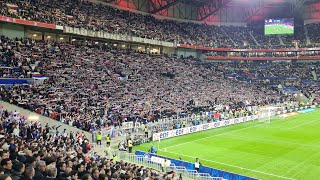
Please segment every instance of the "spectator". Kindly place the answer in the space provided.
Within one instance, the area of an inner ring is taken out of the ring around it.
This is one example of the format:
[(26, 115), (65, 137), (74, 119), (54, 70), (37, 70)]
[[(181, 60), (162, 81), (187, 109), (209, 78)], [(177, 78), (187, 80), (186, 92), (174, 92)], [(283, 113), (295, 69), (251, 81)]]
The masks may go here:
[(20, 179), (22, 180), (22, 177), (25, 170), (25, 166), (24, 164), (20, 162), (15, 162), (17, 163), (13, 164), (13, 169), (11, 174), (12, 174), (11, 176), (13, 180), (20, 180)]
[(11, 160), (8, 158), (6, 158), (1, 161), (1, 165), (4, 169), (4, 174), (11, 174), (13, 164), (12, 166), (12, 164)]

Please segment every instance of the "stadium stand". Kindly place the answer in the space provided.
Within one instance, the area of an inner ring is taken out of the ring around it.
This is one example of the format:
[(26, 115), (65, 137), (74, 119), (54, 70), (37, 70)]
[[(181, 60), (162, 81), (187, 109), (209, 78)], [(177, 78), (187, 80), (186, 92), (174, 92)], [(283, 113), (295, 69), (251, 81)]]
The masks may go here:
[[(93, 124), (97, 124), (97, 128), (111, 124), (120, 125), (124, 121), (131, 121), (137, 118), (145, 118), (152, 121), (156, 118), (174, 115), (179, 112), (197, 112), (212, 109), (215, 105), (228, 106), (233, 109), (237, 109), (249, 105), (265, 104), (280, 101), (271, 89), (238, 82), (224, 78), (224, 70), (217, 64), (209, 64), (188, 58), (184, 59), (162, 55), (151, 55), (130, 51), (106, 49), (106, 47), (77, 46), (69, 44), (53, 44), (41, 42), (29, 42), (29, 40), (19, 40), (19, 42), (11, 42), (8, 53), (13, 55), (6, 58), (6, 66), (19, 69), (19, 71), (5, 76), (17, 76), (26, 77), (36, 70), (49, 78), (44, 84), (34, 85), (14, 86), (1, 89), (1, 95), (4, 100), (23, 107), (41, 114), (77, 127), (87, 131), (91, 131), (96, 128)], [(17, 67), (12, 65), (11, 61), (24, 63)], [(264, 99), (267, 94), (269, 99)], [(28, 62), (31, 56), (33, 60)]]
[(21, 115), (16, 111), (9, 112), (0, 107), (1, 120), (0, 127), (1, 132), (0, 143), (0, 158), (1, 160), (0, 173), (8, 175), (13, 179), (23, 180), (32, 179), (36, 180), (53, 179), (99, 179), (103, 180), (113, 178), (119, 179), (139, 178), (137, 179), (171, 177), (176, 174), (169, 175), (150, 168), (122, 161), (116, 159), (116, 157), (109, 159), (104, 158), (92, 152), (91, 147), (87, 139), (80, 134), (68, 134), (54, 126), (51, 127), (47, 125), (43, 126), (37, 122), (31, 122), (25, 117)]
[[(102, 30), (106, 32), (113, 33), (124, 34), (170, 42), (176, 42), (181, 44), (200, 45), (210, 47), (243, 47), (245, 43), (247, 47), (254, 48), (268, 48), (266, 47), (281, 48), (285, 47), (288, 48), (293, 47), (292, 40), (300, 40), (299, 47), (306, 47), (310, 46), (305, 43), (304, 29), (300, 27), (297, 28), (294, 36), (283, 36), (285, 44), (281, 45), (279, 39), (275, 36), (263, 36), (263, 30), (254, 26), (250, 27), (220, 26), (210, 26), (203, 24), (199, 24), (180, 22), (169, 20), (160, 20), (150, 15), (144, 15), (117, 9), (113, 7), (80, 0), (73, 1), (69, 0), (37, 1), (22, 1), (12, 0), (9, 2), (18, 6), (17, 13), (11, 13), (5, 3), (1, 3), (1, 9), (0, 14), (4, 16), (41, 22), (73, 27), (83, 28), (97, 31)], [(318, 41), (319, 36), (317, 23), (308, 25), (310, 39), (313, 43)], [(259, 45), (256, 44), (248, 32), (252, 32), (254, 38), (258, 41)]]
[[(237, 61), (213, 62), (203, 61), (193, 57), (185, 57), (156, 53), (148, 53), (136, 50), (113, 47), (107, 44), (75, 43), (71, 41), (61, 43), (52, 41), (36, 40), (25, 38), (11, 39), (1, 35), (0, 40), (0, 89), (0, 99), (85, 131), (95, 133), (104, 128), (113, 127), (120, 128), (118, 136), (123, 136), (121, 126), (126, 122), (139, 122), (147, 125), (146, 129), (154, 133), (225, 119), (248, 116), (257, 113), (251, 107), (297, 102), (297, 93), (314, 103), (320, 103), (320, 62), (243, 62)], [(180, 44), (219, 48), (267, 49), (316, 47), (320, 41), (319, 24), (313, 23), (306, 26), (311, 43), (307, 43), (304, 28), (298, 26), (294, 36), (264, 36), (259, 27), (217, 26), (158, 19), (150, 15), (145, 15), (117, 9), (113, 7), (80, 0), (59, 0), (45, 1), (33, 0), (27, 1), (11, 0), (7, 2), (18, 6), (17, 13), (11, 13), (6, 4), (0, 2), (0, 15), (21, 19), (66, 26), (153, 39)], [(112, 179), (144, 179), (148, 178), (161, 179), (175, 179), (176, 173), (168, 174), (139, 165), (110, 158), (103, 158), (93, 153), (88, 138), (80, 133), (74, 134), (59, 130), (59, 126), (44, 126), (37, 122), (30, 122), (16, 111), (8, 112), (1, 107), (0, 140), (0, 173), (8, 174), (14, 179)], [(202, 52), (207, 57), (234, 57), (236, 61), (238, 57), (287, 57), (316, 56), (320, 55), (319, 50), (275, 52), (215, 51), (211, 50)], [(138, 144), (150, 141), (147, 136), (134, 136), (134, 143)], [(118, 151), (126, 150), (128, 146), (127, 141), (119, 142)], [(173, 117), (192, 117), (187, 123)], [(205, 112), (214, 112), (215, 114), (205, 115)], [(140, 133), (146, 130), (140, 127)], [(34, 78), (41, 79), (35, 83)], [(294, 46), (293, 41), (299, 42)]]

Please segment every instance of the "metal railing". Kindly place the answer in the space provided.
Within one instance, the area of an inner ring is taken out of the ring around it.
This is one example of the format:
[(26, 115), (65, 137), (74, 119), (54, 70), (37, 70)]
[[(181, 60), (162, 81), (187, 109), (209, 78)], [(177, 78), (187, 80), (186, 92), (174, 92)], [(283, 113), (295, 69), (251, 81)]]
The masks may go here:
[(206, 180), (224, 180), (224, 178), (220, 177), (213, 177), (209, 175), (211, 174), (205, 173), (199, 173), (195, 170), (189, 170), (187, 169), (183, 166), (177, 166), (173, 164), (170, 164), (170, 166), (164, 167), (159, 163), (152, 161), (149, 157), (141, 155), (136, 155), (132, 153), (122, 152), (113, 152), (118, 154), (118, 158), (125, 161), (154, 169), (160, 171), (164, 173), (172, 171), (179, 175), (181, 174), (184, 179)]

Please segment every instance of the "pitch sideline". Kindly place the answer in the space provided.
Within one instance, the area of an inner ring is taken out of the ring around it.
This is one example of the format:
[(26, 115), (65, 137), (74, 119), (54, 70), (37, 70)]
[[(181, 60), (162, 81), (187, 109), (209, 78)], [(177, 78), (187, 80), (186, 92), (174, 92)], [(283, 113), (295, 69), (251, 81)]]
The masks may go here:
[[(265, 172), (251, 169), (238, 166), (229, 164), (216, 161), (209, 160), (205, 160), (203, 161), (211, 162), (227, 166), (236, 168), (249, 171), (258, 173), (267, 175), (276, 177), (284, 179), (293, 180), (297, 180), (295, 179), (283, 176), (278, 175)], [(197, 158), (197, 157), (186, 155), (178, 153), (175, 153), (170, 151), (166, 151), (166, 152), (177, 155), (181, 155), (187, 157), (193, 158)]]

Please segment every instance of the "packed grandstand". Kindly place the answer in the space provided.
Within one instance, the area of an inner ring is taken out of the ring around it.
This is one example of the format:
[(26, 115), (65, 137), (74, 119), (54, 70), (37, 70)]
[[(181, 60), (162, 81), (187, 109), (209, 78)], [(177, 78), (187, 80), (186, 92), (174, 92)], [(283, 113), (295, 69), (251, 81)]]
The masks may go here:
[[(2, 30), (0, 40), (0, 96), (3, 101), (65, 124), (53, 126), (32, 120), (16, 111), (7, 110), (5, 105), (1, 105), (0, 142), (0, 179), (9, 180), (76, 179), (183, 179), (183, 174), (179, 174), (177, 169), (166, 171), (162, 162), (160, 169), (143, 166), (138, 161), (130, 162), (112, 151), (125, 151), (135, 145), (153, 140), (151, 134), (207, 123), (259, 115), (259, 107), (280, 106), (285, 110), (302, 107), (316, 107), (320, 101), (320, 63), (317, 58), (320, 53), (320, 23), (311, 23), (296, 27), (294, 35), (270, 36), (263, 35), (261, 27), (253, 26), (219, 26), (157, 18), (149, 14), (141, 14), (94, 2), (76, 0), (28, 1), (9, 0), (0, 2), (1, 22), (20, 24), (16, 21), (21, 19), (27, 22), (43, 23), (109, 33), (173, 43), (178, 47), (183, 44), (187, 51), (193, 47), (198, 48), (198, 57), (160, 51), (151, 52), (148, 45), (138, 44), (139, 48), (131, 48), (127, 45), (119, 46), (123, 41), (105, 41), (100, 38), (80, 40), (71, 35), (64, 41), (47, 37), (43, 33), (40, 39), (34, 35), (13, 38)], [(114, 141), (118, 148), (105, 152), (95, 144), (99, 137), (98, 133), (106, 128), (112, 139), (126, 136), (125, 140)], [(282, 61), (271, 61), (276, 59), (253, 61), (255, 58), (279, 58)], [(69, 132), (65, 128), (69, 126), (77, 128), (79, 132)], [(83, 132), (90, 132), (92, 137), (86, 137)], [(190, 178), (200, 178), (200, 173)], [(178, 118), (188, 118), (187, 122)], [(215, 179), (226, 178), (221, 175)], [(46, 31), (40, 28), (36, 31)], [(144, 132), (140, 137), (139, 132)]]

